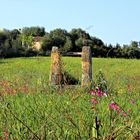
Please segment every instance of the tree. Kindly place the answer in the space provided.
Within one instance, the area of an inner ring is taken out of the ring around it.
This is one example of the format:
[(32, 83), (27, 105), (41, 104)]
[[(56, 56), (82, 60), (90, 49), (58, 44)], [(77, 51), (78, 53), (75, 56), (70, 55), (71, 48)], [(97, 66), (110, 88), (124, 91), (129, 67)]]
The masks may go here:
[(140, 58), (140, 50), (136, 48), (132, 49), (128, 51), (128, 56), (131, 58), (138, 58), (136, 59)]
[(58, 46), (59, 48), (63, 47), (66, 41), (66, 36), (68, 35), (67, 31), (59, 28), (60, 29), (56, 29), (52, 31), (51, 31), (49, 35), (52, 40), (53, 40), (53, 46)]
[(50, 37), (48, 33), (47, 35), (43, 37), (42, 42), (42, 49), (45, 53), (46, 52), (51, 50), (53, 45), (53, 41), (51, 37)]
[(96, 37), (91, 37), (92, 42), (93, 40), (93, 45), (102, 46), (104, 46), (104, 44), (102, 40)]
[(96, 37), (91, 37), (92, 42), (91, 47), (92, 52), (95, 57), (106, 57), (107, 56), (107, 52), (108, 52), (107, 48), (104, 44), (102, 40)]
[(10, 34), (9, 32), (11, 39), (16, 39), (20, 34), (19, 30), (15, 29), (11, 31), (10, 30)]
[(23, 34), (20, 36), (21, 44), (22, 42), (22, 47), (29, 48), (31, 45), (32, 47), (33, 41), (33, 37), (31, 35), (29, 36)]
[(71, 51), (73, 46), (71, 38), (68, 36), (67, 35), (65, 43), (62, 49), (60, 49), (64, 52), (68, 52)]
[(4, 42), (7, 38), (6, 34), (4, 32), (0, 32), (0, 44), (4, 43)]
[(137, 41), (132, 41), (130, 45), (132, 48), (138, 48), (139, 44)]
[(83, 40), (84, 42), (83, 38), (77, 38), (79, 39), (75, 40), (75, 47), (76, 45), (75, 51), (81, 51), (84, 43)]
[(80, 38), (89, 39), (90, 39), (90, 35), (80, 28), (76, 29), (72, 29), (70, 32), (70, 34), (73, 40), (76, 40)]
[(73, 47), (72, 51), (81, 51), (83, 46), (87, 45), (91, 45), (92, 44), (91, 41), (92, 43), (90, 35), (83, 30), (79, 28), (77, 29), (72, 29), (69, 33), (71, 37), (73, 45)]
[(38, 27), (24, 27), (22, 30), (22, 34), (26, 36), (35, 36), (33, 37), (40, 36), (44, 36), (45, 34), (45, 28), (44, 27), (40, 27), (36, 26)]

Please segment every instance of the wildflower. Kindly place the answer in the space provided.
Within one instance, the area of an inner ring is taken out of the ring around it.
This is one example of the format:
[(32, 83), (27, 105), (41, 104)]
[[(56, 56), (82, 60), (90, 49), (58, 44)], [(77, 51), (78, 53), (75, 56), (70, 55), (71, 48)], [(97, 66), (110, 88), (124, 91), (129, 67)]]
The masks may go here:
[(91, 101), (92, 104), (98, 104), (98, 101), (94, 98), (92, 98)]
[(9, 136), (10, 133), (8, 132), (4, 132), (5, 137), (6, 136)]
[(133, 104), (135, 103), (134, 99), (130, 99), (130, 104), (134, 105)]
[(91, 95), (95, 95), (95, 90), (91, 90)]
[(123, 111), (120, 109), (118, 109), (117, 112), (119, 114)]
[(108, 108), (109, 106), (109, 109), (118, 110), (119, 110), (119, 107), (116, 103), (112, 102), (113, 103), (109, 104)]
[(12, 89), (11, 88), (7, 88), (7, 93), (10, 94), (12, 93)]
[(132, 112), (131, 111), (131, 109), (128, 109), (128, 113)]
[(107, 93), (105, 92), (102, 94), (106, 97), (107, 97)]
[(97, 96), (100, 97), (102, 96), (102, 94), (99, 86), (98, 89)]
[(9, 134), (11, 133), (7, 132), (4, 132), (5, 138), (5, 140), (9, 140)]
[(123, 116), (126, 117), (129, 115), (127, 113), (123, 113)]
[(16, 89), (13, 89), (13, 94), (17, 93), (16, 92)]

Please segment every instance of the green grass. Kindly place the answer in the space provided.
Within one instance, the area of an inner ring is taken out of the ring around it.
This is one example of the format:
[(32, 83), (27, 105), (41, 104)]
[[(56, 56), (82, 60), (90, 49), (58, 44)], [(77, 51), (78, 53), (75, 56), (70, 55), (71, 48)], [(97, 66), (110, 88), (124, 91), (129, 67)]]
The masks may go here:
[[(100, 121), (99, 136), (102, 139), (106, 139), (114, 134), (114, 136), (119, 135), (115, 138), (119, 140), (126, 139), (134, 139), (140, 131), (140, 110), (139, 108), (140, 104), (139, 100), (140, 96), (140, 60), (115, 59), (93, 58), (93, 82), (97, 80), (97, 75), (100, 69), (104, 74), (105, 78), (108, 82), (109, 93), (108, 97), (94, 97), (99, 103), (96, 105), (92, 105), (90, 100), (93, 98), (93, 96), (89, 94), (78, 86), (74, 88), (56, 89), (48, 86), (50, 63), (50, 57), (34, 57), (32, 58), (21, 58), (0, 60), (0, 135), (1, 139), (7, 136), (5, 136), (4, 132), (9, 132), (9, 140), (18, 139), (16, 140), (23, 139), (66, 139), (70, 140), (79, 139), (86, 140), (92, 138), (92, 131), (95, 116), (97, 116)], [(79, 80), (81, 80), (81, 58), (63, 57), (64, 69), (74, 77)], [(113, 101), (118, 103), (120, 108), (123, 110), (119, 116), (117, 112), (109, 110), (108, 105)], [(129, 115), (123, 118), (125, 112)], [(133, 98), (134, 104), (129, 103)], [(128, 109), (132, 110), (128, 114)]]
[[(12, 59), (0, 60), (0, 70), (1, 68), (0, 75), (1, 79), (9, 80), (11, 81), (17, 79), (20, 81), (26, 80), (32, 83), (34, 83), (41, 79), (45, 80), (45, 82), (48, 82), (49, 76), (50, 62), (50, 58), (48, 57), (34, 57), (32, 58), (20, 58)], [(111, 59), (103, 58), (105, 59), (99, 58), (93, 58), (93, 79), (100, 69), (101, 69), (105, 75), (107, 80), (109, 80), (110, 83), (115, 85), (116, 86), (121, 86), (125, 87), (125, 86), (129, 81), (130, 80), (132, 81), (136, 79), (138, 83), (134, 83), (139, 85), (140, 83), (138, 79), (140, 78), (140, 71), (139, 73), (140, 65), (140, 60), (117, 59)], [(67, 71), (73, 76), (80, 80), (81, 80), (81, 58), (77, 58), (65, 57), (63, 59), (65, 70)]]

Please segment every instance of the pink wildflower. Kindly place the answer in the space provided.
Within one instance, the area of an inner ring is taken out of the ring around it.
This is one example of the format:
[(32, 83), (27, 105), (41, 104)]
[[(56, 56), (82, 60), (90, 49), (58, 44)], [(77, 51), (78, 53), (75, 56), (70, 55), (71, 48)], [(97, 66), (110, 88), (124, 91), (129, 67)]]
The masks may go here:
[(128, 113), (132, 112), (131, 111), (131, 109), (128, 109)]
[(11, 133), (7, 132), (4, 132), (5, 138), (5, 140), (9, 140), (9, 134)]
[(92, 98), (91, 101), (92, 104), (98, 104), (98, 101), (94, 98)]
[(123, 116), (126, 117), (129, 115), (127, 113), (123, 113)]
[(9, 140), (8, 136), (7, 138), (6, 136), (5, 140)]
[(102, 96), (102, 94), (99, 86), (98, 89), (97, 96), (100, 97)]
[(95, 90), (91, 90), (91, 95), (95, 95)]
[(109, 103), (109, 109), (118, 110), (119, 110), (119, 106), (115, 103), (113, 101), (110, 105)]
[(106, 97), (107, 97), (107, 93), (105, 92), (102, 94)]
[(118, 109), (117, 112), (119, 114), (123, 111), (120, 109)]

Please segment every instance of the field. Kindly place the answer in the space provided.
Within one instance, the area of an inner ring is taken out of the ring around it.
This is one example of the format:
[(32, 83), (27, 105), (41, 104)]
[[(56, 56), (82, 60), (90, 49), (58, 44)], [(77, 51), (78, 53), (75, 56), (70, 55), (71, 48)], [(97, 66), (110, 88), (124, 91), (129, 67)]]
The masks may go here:
[[(72, 140), (85, 140), (89, 139), (114, 140), (131, 140), (140, 139), (140, 101), (139, 103), (140, 95), (140, 62), (139, 60), (99, 58), (93, 58), (92, 62), (93, 82), (90, 88), (86, 89), (77, 86), (61, 88), (50, 87), (49, 84), (50, 57), (32, 57), (30, 58), (25, 58), (3, 59), (0, 60), (0, 140), (6, 139), (15, 140), (46, 140), (44, 139), (61, 140), (65, 139)], [(81, 58), (62, 57), (64, 70), (68, 72), (73, 77), (78, 80), (80, 85), (81, 79)]]

